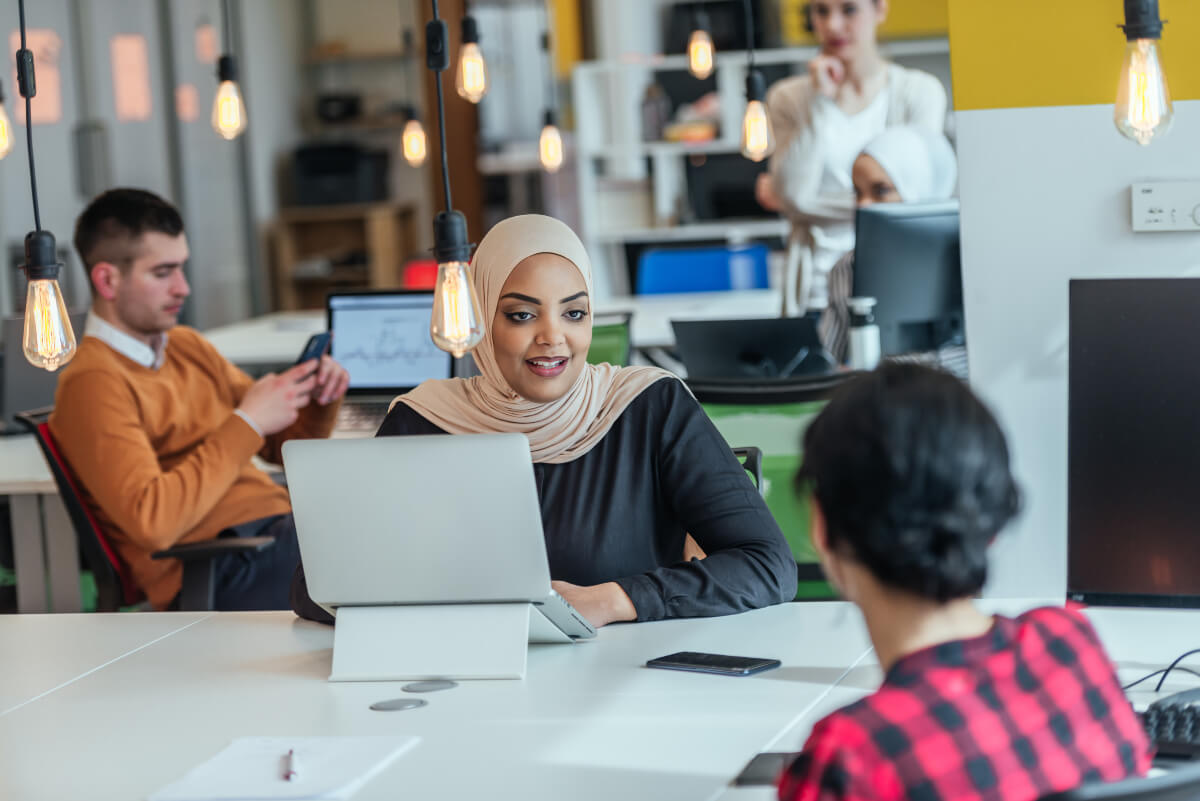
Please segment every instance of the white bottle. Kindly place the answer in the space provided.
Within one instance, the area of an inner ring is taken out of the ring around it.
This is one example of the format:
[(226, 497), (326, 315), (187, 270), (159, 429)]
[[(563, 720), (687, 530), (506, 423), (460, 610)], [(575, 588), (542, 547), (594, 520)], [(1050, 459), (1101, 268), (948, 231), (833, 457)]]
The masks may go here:
[(854, 370), (873, 370), (877, 365), (881, 357), (880, 331), (874, 320), (873, 309), (877, 302), (874, 297), (853, 297), (848, 299), (850, 315), (850, 325), (848, 339), (848, 366)]

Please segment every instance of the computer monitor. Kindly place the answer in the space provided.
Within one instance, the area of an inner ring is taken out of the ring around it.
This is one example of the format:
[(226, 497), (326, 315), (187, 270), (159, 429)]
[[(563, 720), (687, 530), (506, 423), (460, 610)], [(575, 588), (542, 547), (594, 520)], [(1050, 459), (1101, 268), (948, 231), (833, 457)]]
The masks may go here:
[(1194, 319), (1200, 300), (1200, 278), (1166, 279), (1072, 280), (1069, 289), (1068, 468), (1068, 598), (1091, 604), (1200, 607), (1200, 417), (1196, 410), (1200, 389), (1200, 343)]
[(814, 319), (809, 317), (732, 320), (671, 320), (677, 351), (690, 379), (764, 379), (827, 374), (836, 370), (836, 363), (821, 344)]
[(430, 334), (430, 318), (433, 301), (433, 290), (389, 290), (330, 293), (327, 300), (328, 326), (332, 334), (331, 356), (349, 371), (349, 395), (392, 395), (409, 390), (427, 379), (449, 378), (452, 374), (452, 356), (434, 346)]
[(922, 204), (876, 204), (857, 211), (852, 296), (876, 298), (874, 317), (879, 328), (883, 356), (934, 350), (949, 344), (963, 344), (964, 337), (958, 201)]

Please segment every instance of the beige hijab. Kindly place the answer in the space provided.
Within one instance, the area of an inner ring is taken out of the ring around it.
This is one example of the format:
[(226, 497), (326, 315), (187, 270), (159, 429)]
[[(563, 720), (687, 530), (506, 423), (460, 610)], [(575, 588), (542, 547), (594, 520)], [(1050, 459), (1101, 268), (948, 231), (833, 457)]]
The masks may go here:
[(540, 253), (556, 253), (573, 263), (583, 275), (590, 302), (594, 302), (590, 260), (579, 238), (561, 221), (542, 215), (523, 215), (506, 219), (492, 228), (480, 244), (473, 258), (473, 281), (481, 305), (487, 333), (472, 354), (482, 375), (467, 379), (428, 380), (396, 400), (411, 407), (432, 423), (451, 434), (517, 432), (527, 435), (534, 463), (566, 463), (587, 454), (607, 433), (628, 405), (652, 384), (673, 374), (657, 368), (585, 364), (577, 380), (563, 397), (548, 403), (531, 402), (514, 392), (502, 376), (495, 358), (491, 331), (503, 285), (514, 268), (527, 257)]

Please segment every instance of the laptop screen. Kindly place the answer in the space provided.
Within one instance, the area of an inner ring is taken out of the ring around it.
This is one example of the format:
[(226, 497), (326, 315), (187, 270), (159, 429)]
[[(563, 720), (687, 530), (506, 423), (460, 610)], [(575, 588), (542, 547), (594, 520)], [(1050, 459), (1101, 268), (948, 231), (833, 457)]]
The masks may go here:
[(413, 388), (425, 380), (452, 377), (452, 356), (433, 345), (429, 330), (433, 299), (433, 291), (397, 291), (334, 293), (327, 298), (328, 326), (332, 336), (331, 356), (349, 371), (349, 390), (351, 394), (398, 392)]

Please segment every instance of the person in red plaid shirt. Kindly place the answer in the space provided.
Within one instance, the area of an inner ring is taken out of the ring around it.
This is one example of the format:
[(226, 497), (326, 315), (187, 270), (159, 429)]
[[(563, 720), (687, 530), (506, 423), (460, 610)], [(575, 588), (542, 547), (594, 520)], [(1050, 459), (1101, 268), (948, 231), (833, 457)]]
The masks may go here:
[(986, 583), (988, 546), (1019, 509), (1019, 497), (1004, 436), (991, 413), (956, 377), (914, 364), (887, 364), (842, 386), (806, 432), (797, 490), (813, 499), (812, 539), (826, 574), (841, 595), (860, 607), (885, 677), (879, 690), (817, 722), (799, 757), (780, 776), (779, 797), (784, 801), (1028, 801), (1092, 781), (1112, 781), (1147, 772), (1152, 749), (1089, 622), (1077, 611), (1049, 606), (1014, 618), (984, 615), (972, 601)]

